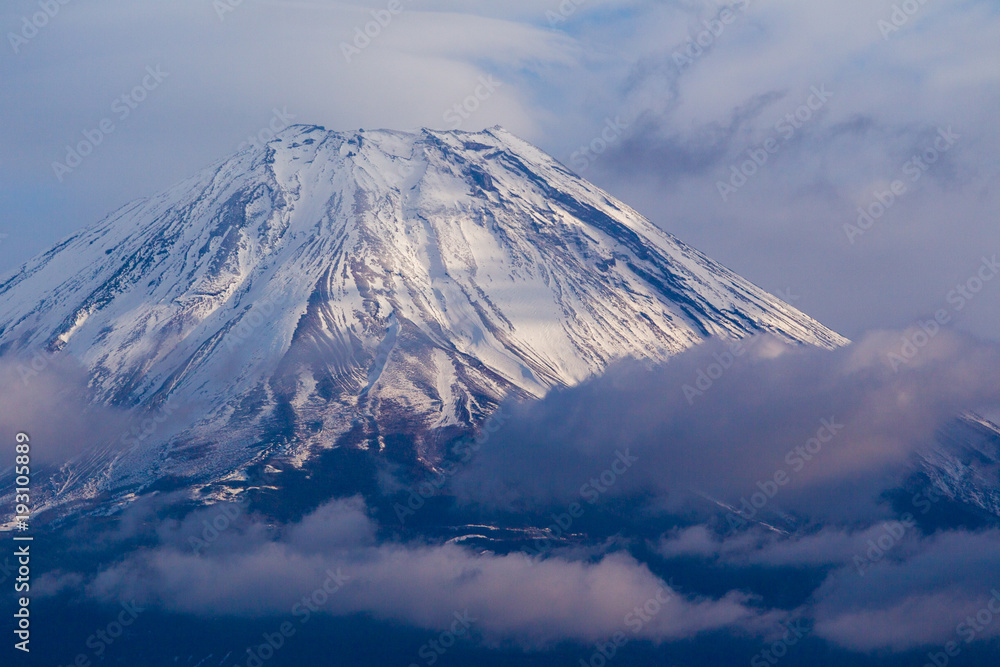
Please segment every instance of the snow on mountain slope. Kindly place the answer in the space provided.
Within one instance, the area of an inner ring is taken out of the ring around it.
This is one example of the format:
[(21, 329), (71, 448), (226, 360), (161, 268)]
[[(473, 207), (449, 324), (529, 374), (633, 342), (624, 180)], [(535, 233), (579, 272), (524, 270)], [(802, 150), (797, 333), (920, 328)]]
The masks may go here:
[(927, 488), (923, 489), (923, 497), (934, 501), (938, 498), (945, 498), (978, 509), (995, 518), (1000, 517), (1000, 427), (993, 423), (973, 413), (966, 413), (938, 433), (934, 447), (917, 457), (916, 468), (926, 476)]
[(167, 474), (216, 480), (276, 453), (299, 460), (311, 450), (344, 442), (383, 447), (389, 435), (404, 435), (421, 455), (433, 456), (440, 429), (474, 427), (506, 396), (538, 397), (554, 386), (574, 384), (625, 356), (662, 359), (712, 336), (744, 336), (766, 331), (786, 340), (832, 348), (848, 341), (662, 231), (625, 205), (578, 177), (543, 152), (497, 127), (480, 133), (363, 131), (337, 134), (316, 126), (294, 126), (261, 149), (248, 149), (152, 198), (134, 202), (37, 257), (0, 282), (0, 355), (29, 355), (40, 349), (78, 359), (91, 371), (95, 401), (171, 416), (156, 433), (100, 460), (101, 473), (66, 491), (86, 495), (104, 488), (141, 487)]

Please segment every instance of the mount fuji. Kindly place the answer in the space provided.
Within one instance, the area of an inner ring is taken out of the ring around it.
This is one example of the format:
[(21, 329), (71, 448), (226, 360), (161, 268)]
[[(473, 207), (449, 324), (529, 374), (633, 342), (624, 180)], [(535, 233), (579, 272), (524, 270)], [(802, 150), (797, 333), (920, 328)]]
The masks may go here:
[(788, 342), (835, 348), (849, 341), (653, 225), (640, 214), (571, 172), (554, 159), (499, 127), (477, 133), (368, 131), (341, 133), (301, 124), (286, 129), (264, 147), (248, 148), (153, 197), (128, 204), (102, 221), (64, 240), (0, 281), (0, 354), (23, 359), (39, 354), (71, 357), (89, 372), (92, 402), (129, 410), (147, 426), (65, 465), (49, 503), (138, 493), (163, 477), (185, 478), (193, 485), (244, 479), (248, 468), (277, 460), (299, 466), (319, 450), (346, 446), (372, 450), (407, 450), (414, 460), (433, 461), (446, 437), (474, 431), (504, 398), (538, 398), (554, 387), (574, 385), (626, 357), (662, 360), (712, 337), (738, 338), (766, 332)]

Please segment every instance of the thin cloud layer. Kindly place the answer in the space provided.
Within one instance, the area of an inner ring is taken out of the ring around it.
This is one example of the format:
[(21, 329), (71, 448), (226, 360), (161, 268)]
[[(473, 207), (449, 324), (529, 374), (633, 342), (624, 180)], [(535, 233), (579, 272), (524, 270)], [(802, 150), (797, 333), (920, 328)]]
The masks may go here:
[[(942, 331), (894, 371), (892, 361), (914, 332), (878, 332), (835, 352), (789, 347), (765, 338), (748, 344), (735, 356), (728, 344), (710, 343), (684, 353), (649, 371), (640, 365), (623, 365), (577, 387), (553, 392), (540, 402), (520, 406), (453, 482), (460, 498), (489, 507), (529, 507), (571, 503), (592, 504), (599, 499), (652, 496), (662, 507), (677, 510), (705, 498), (739, 508), (765, 499), (769, 512), (789, 512), (819, 520), (850, 521), (882, 516), (889, 510), (880, 498), (911, 475), (913, 456), (933, 445), (937, 431), (965, 410), (995, 408), (1000, 402), (1000, 391), (995, 381), (1000, 368), (1000, 353), (996, 346)], [(625, 467), (623, 455), (635, 463)]]
[(903, 561), (888, 561), (870, 570), (862, 580), (852, 568), (845, 568), (830, 576), (815, 594), (816, 633), (840, 645), (859, 651), (882, 649), (902, 650), (930, 646), (943, 646), (952, 641), (959, 646), (1000, 638), (1000, 534), (994, 530), (981, 533), (949, 532), (928, 539), (917, 554)]

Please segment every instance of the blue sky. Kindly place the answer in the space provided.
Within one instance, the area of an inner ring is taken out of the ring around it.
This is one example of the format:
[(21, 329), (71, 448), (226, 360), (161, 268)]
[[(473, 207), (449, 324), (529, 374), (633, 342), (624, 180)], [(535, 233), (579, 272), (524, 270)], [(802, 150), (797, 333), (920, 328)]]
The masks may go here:
[[(461, 125), (469, 131), (500, 123), (569, 164), (586, 165), (584, 175), (650, 217), (654, 222), (848, 336), (883, 327), (904, 327), (939, 308), (949, 291), (973, 276), (984, 256), (1000, 251), (995, 183), (1000, 169), (995, 115), (1000, 87), (1000, 22), (994, 2), (916, 3), (912, 15), (893, 13), (894, 2), (757, 0), (731, 3), (629, 0), (471, 2), (411, 0), (348, 62), (342, 45), (388, 9), (388, 0), (354, 3), (208, 0), (53, 4), (43, 20), (39, 1), (15, 0), (0, 12), (0, 119), (0, 271), (7, 272), (74, 230), (92, 223), (127, 201), (154, 193), (234, 151), (285, 111), (297, 121), (335, 129), (447, 127), (446, 111), (472, 94), (483, 75), (502, 84)], [(985, 287), (954, 324), (981, 336), (996, 339), (1000, 316), (1000, 282)], [(107, 118), (115, 127), (73, 171), (57, 174), (52, 166)], [(904, 174), (905, 166), (949, 126), (961, 137), (914, 181)], [(863, 235), (852, 238), (845, 230), (900, 179), (907, 187)], [(808, 102), (813, 86), (826, 86), (833, 94), (787, 139), (775, 127)], [(742, 185), (724, 200), (719, 190), (769, 138), (781, 143)], [(168, 74), (121, 118), (121, 97), (141, 86), (149, 66)], [(625, 126), (600, 153), (581, 153), (612, 121)]]

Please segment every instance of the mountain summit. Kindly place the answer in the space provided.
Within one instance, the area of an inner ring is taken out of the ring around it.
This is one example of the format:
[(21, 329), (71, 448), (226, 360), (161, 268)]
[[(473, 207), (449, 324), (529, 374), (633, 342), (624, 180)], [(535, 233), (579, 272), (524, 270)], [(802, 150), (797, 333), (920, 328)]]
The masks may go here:
[(570, 171), (543, 152), (497, 127), (479, 133), (366, 131), (340, 133), (313, 126), (293, 126), (262, 148), (247, 149), (154, 197), (134, 202), (42, 254), (0, 281), (0, 354), (68, 354), (89, 369), (95, 402), (171, 416), (154, 435), (129, 441), (98, 462), (100, 487), (137, 489), (167, 474), (210, 481), (233, 475), (274, 455), (298, 462), (319, 448), (341, 445), (380, 447), (404, 440), (417, 456), (433, 457), (441, 432), (472, 430), (506, 397), (540, 397), (550, 388), (574, 384), (627, 356), (662, 360), (713, 336), (742, 337), (766, 331), (784, 340), (832, 348), (848, 341), (656, 227), (639, 214)]

